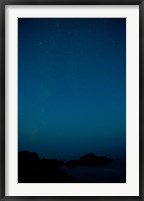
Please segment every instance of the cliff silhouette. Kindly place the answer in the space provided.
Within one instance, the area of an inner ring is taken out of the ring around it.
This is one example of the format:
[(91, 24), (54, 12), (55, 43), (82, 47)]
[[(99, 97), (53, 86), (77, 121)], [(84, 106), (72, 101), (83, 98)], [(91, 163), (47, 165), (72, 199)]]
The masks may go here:
[(48, 159), (44, 158), (40, 160), (37, 154), (33, 152), (23, 151), (22, 151), (18, 153), (18, 182), (21, 183), (58, 183), (77, 182), (71, 177), (70, 177), (62, 167), (64, 163), (62, 160), (52, 159)]
[(85, 166), (89, 167), (102, 166), (107, 164), (113, 162), (113, 159), (111, 159), (105, 156), (98, 156), (93, 153), (89, 153), (81, 157), (77, 160), (71, 160), (67, 161), (66, 165), (69, 166)]
[(67, 173), (64, 167), (77, 167), (81, 166), (86, 167), (97, 167), (104, 166), (109, 163), (113, 162), (113, 160), (105, 156), (98, 156), (93, 153), (89, 153), (83, 156), (76, 160), (69, 160), (65, 164), (63, 160), (53, 159), (48, 159), (46, 158), (40, 159), (37, 153), (33, 152), (26, 151), (22, 151), (18, 153), (18, 183), (78, 183), (87, 182), (87, 180), (83, 180), (74, 178)]

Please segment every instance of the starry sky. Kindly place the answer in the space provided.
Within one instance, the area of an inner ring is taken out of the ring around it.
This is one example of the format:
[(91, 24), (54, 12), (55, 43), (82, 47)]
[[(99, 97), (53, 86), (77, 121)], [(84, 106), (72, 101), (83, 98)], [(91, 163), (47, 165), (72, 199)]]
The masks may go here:
[(99, 155), (104, 155), (116, 158), (125, 157), (126, 149), (126, 18), (19, 18), (18, 21), (18, 147), (19, 151), (24, 150), (35, 151), (42, 157), (66, 159), (77, 158), (89, 152), (93, 152)]

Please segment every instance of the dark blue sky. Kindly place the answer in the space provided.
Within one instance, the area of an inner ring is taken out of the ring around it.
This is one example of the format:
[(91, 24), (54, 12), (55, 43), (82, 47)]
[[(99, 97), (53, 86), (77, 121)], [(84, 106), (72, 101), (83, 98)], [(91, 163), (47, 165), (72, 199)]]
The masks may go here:
[(115, 18), (111, 19), (89, 18), (61, 19), (36, 18), (30, 19), (21, 17), (18, 21), (18, 134), (19, 150), (26, 150), (35, 151), (41, 156), (54, 157), (63, 159), (76, 158), (88, 152), (94, 152), (99, 155), (103, 154), (112, 157), (125, 157), (126, 135), (126, 20)]

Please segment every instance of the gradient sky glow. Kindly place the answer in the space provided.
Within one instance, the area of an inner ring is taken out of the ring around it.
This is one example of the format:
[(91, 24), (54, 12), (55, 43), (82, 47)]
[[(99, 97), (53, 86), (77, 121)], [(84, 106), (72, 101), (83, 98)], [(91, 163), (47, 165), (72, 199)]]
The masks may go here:
[(82, 155), (89, 152), (94, 152), (99, 155), (105, 155), (113, 157), (125, 157), (126, 143), (126, 19), (111, 18), (107, 19), (93, 18), (62, 18), (38, 18), (19, 18), (18, 23), (18, 134), (19, 150), (24, 150), (35, 151), (41, 156), (45, 156), (49, 158), (59, 158), (64, 159), (77, 158)]

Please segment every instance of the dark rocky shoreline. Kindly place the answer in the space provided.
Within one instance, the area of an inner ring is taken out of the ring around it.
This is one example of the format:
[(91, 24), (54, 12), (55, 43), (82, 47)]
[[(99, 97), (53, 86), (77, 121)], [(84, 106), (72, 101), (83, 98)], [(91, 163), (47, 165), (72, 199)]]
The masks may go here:
[[(80, 178), (77, 171), (90, 170), (92, 173), (95, 168), (102, 170), (106, 169), (109, 164), (113, 164), (114, 160), (105, 156), (98, 156), (93, 153), (89, 153), (84, 155), (78, 159), (66, 161), (55, 159), (50, 159), (44, 158), (40, 159), (37, 154), (38, 153), (26, 151), (22, 151), (18, 153), (18, 183), (92, 183), (102, 182), (104, 181), (108, 183), (115, 182), (125, 182), (125, 178), (123, 177), (119, 179), (105, 179), (102, 177), (106, 174), (104, 173), (101, 177), (98, 173), (95, 177), (91, 179), (87, 178), (86, 177), (84, 172), (84, 179), (82, 175)], [(71, 169), (74, 174), (69, 174)], [(75, 176), (76, 173), (79, 176)]]

